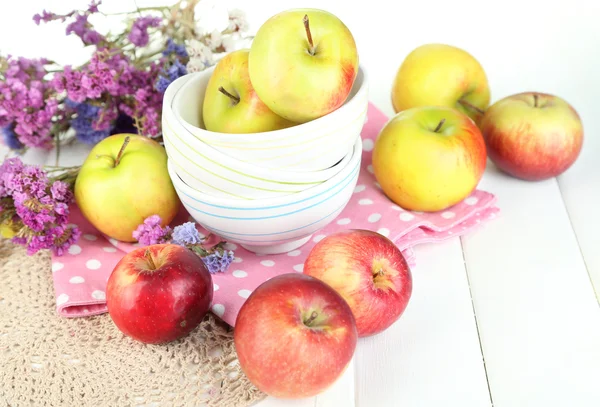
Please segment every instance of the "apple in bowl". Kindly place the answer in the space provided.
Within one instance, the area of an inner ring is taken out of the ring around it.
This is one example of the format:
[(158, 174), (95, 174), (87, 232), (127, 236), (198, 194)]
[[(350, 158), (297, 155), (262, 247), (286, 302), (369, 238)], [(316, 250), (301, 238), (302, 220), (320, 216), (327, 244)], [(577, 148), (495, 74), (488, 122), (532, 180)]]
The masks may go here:
[(310, 252), (304, 264), (303, 273), (321, 280), (336, 290), (348, 303), (355, 318), (359, 337), (375, 335), (387, 329), (402, 316), (412, 295), (412, 274), (404, 256), (398, 247), (386, 237), (373, 231), (350, 229), (331, 234), (317, 243)]
[(109, 315), (119, 330), (137, 341), (149, 344), (156, 344), (174, 341), (187, 335), (198, 326), (210, 308), (213, 296), (213, 288), (212, 277), (201, 258), (186, 247), (173, 244), (158, 244), (136, 249), (126, 254), (116, 265), (108, 280), (106, 290), (106, 302)]
[(431, 43), (419, 46), (409, 53), (397, 71), (393, 82), (391, 96), (392, 104), (395, 112), (421, 106), (443, 106), (455, 108), (471, 117), (477, 124), (481, 118), (490, 101), (490, 89), (486, 74), (482, 66), (474, 56), (462, 49), (448, 44)]
[(304, 398), (319, 394), (332, 385), (343, 373), (353, 357), (357, 343), (357, 329), (351, 309), (337, 292), (319, 279), (299, 273), (289, 273), (274, 277), (258, 286), (243, 304), (237, 316), (234, 331), (234, 342), (241, 369), (256, 387), (268, 395), (280, 398)]
[(203, 120), (207, 131), (227, 133), (256, 133), (280, 129), (296, 125), (274, 113), (261, 101), (253, 87), (248, 74), (248, 49), (241, 49), (229, 53), (217, 63), (208, 82), (202, 108)]
[(297, 123), (304, 123), (328, 114), (343, 105), (351, 91), (358, 72), (359, 57), (355, 41), (350, 30), (338, 17), (326, 11), (317, 9), (291, 9), (274, 15), (261, 25), (256, 34), (250, 49), (248, 69), (251, 81), (260, 99), (273, 111), (283, 117)]
[(500, 170), (517, 178), (530, 181), (540, 181), (560, 175), (573, 165), (580, 153), (583, 145), (583, 125), (577, 112), (568, 102), (558, 96), (539, 92), (524, 92), (511, 95), (501, 99), (488, 108), (481, 122), (481, 128), (490, 159)]
[(487, 157), (485, 143), (481, 132), (473, 120), (467, 115), (453, 108), (437, 106), (421, 106), (402, 111), (391, 118), (381, 130), (375, 143), (372, 155), (374, 174), (386, 196), (402, 208), (415, 211), (432, 212), (443, 210), (458, 203), (470, 195), (478, 184), (485, 170)]

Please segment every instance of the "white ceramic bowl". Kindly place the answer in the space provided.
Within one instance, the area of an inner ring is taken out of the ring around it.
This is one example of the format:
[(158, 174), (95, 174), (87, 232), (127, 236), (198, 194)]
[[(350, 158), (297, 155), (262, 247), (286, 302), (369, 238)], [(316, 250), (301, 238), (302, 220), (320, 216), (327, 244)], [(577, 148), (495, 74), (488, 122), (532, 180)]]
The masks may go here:
[(277, 198), (246, 201), (242, 200), (218, 198), (195, 190), (182, 181), (178, 176), (170, 159), (168, 163), (169, 172), (178, 195), (184, 206), (193, 218), (202, 226), (230, 242), (239, 244), (247, 250), (261, 254), (274, 254), (292, 251), (306, 243), (315, 232), (321, 229), (335, 219), (347, 204), (355, 188), (359, 173), (362, 154), (362, 139), (357, 137), (349, 163), (344, 169), (326, 182), (298, 193)]
[(329, 114), (306, 123), (300, 124), (289, 128), (267, 132), (247, 134), (231, 134), (206, 131), (202, 118), (202, 106), (208, 81), (214, 70), (214, 66), (204, 71), (190, 74), (189, 79), (177, 91), (171, 104), (166, 104), (163, 108), (171, 111), (175, 117), (190, 134), (219, 151), (229, 156), (248, 163), (271, 169), (302, 171), (318, 171), (331, 167), (343, 158), (361, 132), (366, 119), (368, 104), (368, 84), (364, 69), (360, 67), (352, 90), (344, 105)]
[[(183, 181), (196, 190), (222, 198), (251, 199), (273, 198), (299, 192), (317, 185), (331, 178), (344, 168), (350, 159), (353, 147), (350, 146), (340, 161), (332, 167), (318, 171), (308, 172), (301, 172), (269, 169), (253, 165), (228, 156), (189, 134), (171, 111), (164, 108), (162, 119), (163, 138), (167, 154), (172, 162), (175, 171)], [(192, 76), (186, 75), (173, 82), (165, 92), (164, 105), (169, 105), (177, 92)]]

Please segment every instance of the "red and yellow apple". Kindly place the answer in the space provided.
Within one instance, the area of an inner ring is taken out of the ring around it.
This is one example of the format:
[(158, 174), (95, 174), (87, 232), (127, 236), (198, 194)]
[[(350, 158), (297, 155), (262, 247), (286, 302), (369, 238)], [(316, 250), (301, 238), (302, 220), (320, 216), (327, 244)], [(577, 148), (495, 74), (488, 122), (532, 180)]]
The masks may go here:
[(166, 343), (184, 337), (197, 327), (209, 310), (213, 295), (212, 277), (200, 257), (187, 248), (173, 244), (158, 244), (136, 249), (126, 254), (116, 265), (107, 282), (106, 297), (108, 312), (118, 329), (135, 340), (150, 344)]
[(180, 208), (180, 202), (167, 170), (167, 155), (164, 147), (154, 140), (144, 136), (133, 134), (115, 134), (102, 140), (95, 145), (82, 165), (74, 186), (75, 200), (84, 217), (98, 230), (108, 236), (124, 242), (134, 242), (133, 232), (149, 215), (160, 215), (163, 227), (172, 221)]
[(485, 113), (480, 127), (486, 143), (488, 155), (498, 168), (506, 173), (523, 180), (538, 181), (557, 176), (566, 171), (577, 159), (582, 148), (584, 132), (581, 120), (575, 109), (563, 99), (555, 95), (536, 92), (524, 92), (505, 97), (494, 103)]
[(490, 102), (490, 90), (486, 74), (480, 63), (468, 51), (447, 44), (431, 43), (419, 46), (409, 53), (397, 71), (393, 83), (391, 97), (393, 108), (396, 113), (410, 108), (424, 106), (440, 106), (453, 107), (468, 115), (477, 123)]
[(354, 37), (346, 25), (336, 16), (326, 11), (317, 9), (291, 9), (274, 15), (261, 25), (252, 43), (249, 58), (249, 74), (253, 85), (261, 100), (274, 112), (292, 121), (299, 123), (307, 122), (325, 115), (339, 108), (346, 100), (352, 88), (358, 72), (358, 53)]
[(486, 164), (486, 148), (482, 134), (472, 119), (454, 108), (437, 106), (425, 106), (404, 110), (391, 118), (381, 130), (375, 143), (372, 155), (374, 174), (386, 196), (403, 209), (428, 212), (440, 211), (458, 203), (471, 194), (478, 184), (484, 172)]
[(330, 234), (316, 244), (310, 252), (304, 264), (303, 273), (322, 280), (338, 292), (348, 303), (355, 317), (359, 338), (377, 334), (385, 330), (401, 317), (407, 306), (412, 293), (412, 273), (400, 249), (386, 237), (373, 231), (351, 229)]
[(280, 398), (299, 398), (310, 397), (320, 393), (332, 385), (342, 374), (352, 359), (357, 343), (357, 331), (352, 311), (342, 297), (332, 288), (318, 279), (298, 273), (290, 273), (274, 277), (257, 287), (242, 306), (236, 319), (234, 331), (234, 342), (241, 369), (255, 386), (268, 395)]
[(260, 100), (253, 87), (248, 74), (248, 49), (241, 49), (229, 53), (218, 62), (208, 82), (203, 103), (203, 119), (206, 130), (225, 133), (256, 133), (281, 129), (295, 125), (295, 123), (289, 121), (274, 113)]

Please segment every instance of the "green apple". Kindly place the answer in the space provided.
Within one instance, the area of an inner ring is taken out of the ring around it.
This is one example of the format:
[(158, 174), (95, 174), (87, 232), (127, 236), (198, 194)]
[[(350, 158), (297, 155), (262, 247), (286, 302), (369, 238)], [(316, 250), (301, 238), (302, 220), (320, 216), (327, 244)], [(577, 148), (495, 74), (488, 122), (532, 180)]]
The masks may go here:
[(248, 74), (248, 61), (249, 49), (241, 49), (228, 54), (218, 62), (208, 82), (203, 105), (203, 119), (206, 130), (224, 133), (255, 133), (275, 130), (289, 127), (295, 124), (274, 113), (260, 100), (253, 87)]
[(352, 88), (357, 75), (359, 59), (354, 37), (346, 25), (336, 16), (326, 11), (315, 9), (293, 9), (271, 16), (258, 30), (251, 46), (249, 58), (249, 75), (256, 92), (261, 99), (272, 111), (294, 122), (303, 123), (323, 116), (340, 107), (346, 100)]
[(95, 145), (82, 165), (74, 186), (75, 200), (84, 217), (98, 230), (109, 237), (126, 242), (134, 242), (133, 232), (146, 217), (157, 214), (161, 217), (163, 226), (171, 222), (179, 210), (180, 202), (172, 183), (167, 168), (167, 156), (164, 147), (150, 138), (134, 134), (115, 134), (104, 139)]
[(443, 210), (460, 202), (473, 192), (483, 175), (486, 165), (486, 146), (480, 130), (468, 115), (450, 107), (436, 106), (422, 106), (408, 109), (396, 114), (381, 130), (375, 143), (372, 155), (372, 163), (375, 176), (385, 194), (400, 207), (409, 210), (432, 212)]
[(468, 115), (478, 124), (490, 101), (490, 88), (486, 74), (482, 66), (475, 57), (463, 49), (446, 44), (430, 43), (417, 47), (408, 54), (397, 71), (392, 85), (391, 100), (395, 112), (422, 106), (445, 106), (454, 108)]

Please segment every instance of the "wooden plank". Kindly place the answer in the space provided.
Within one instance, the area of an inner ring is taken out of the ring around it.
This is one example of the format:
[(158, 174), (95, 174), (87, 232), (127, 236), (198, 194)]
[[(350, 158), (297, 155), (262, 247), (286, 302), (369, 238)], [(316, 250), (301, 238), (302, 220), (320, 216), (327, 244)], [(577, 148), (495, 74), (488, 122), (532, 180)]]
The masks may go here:
[(600, 138), (596, 137), (600, 129), (600, 125), (597, 124), (595, 103), (590, 100), (586, 104), (582, 99), (578, 109), (584, 123), (584, 146), (580, 155), (574, 166), (558, 178), (559, 187), (573, 228), (591, 280), (595, 288), (596, 298), (600, 302), (600, 250), (598, 250), (598, 232), (600, 228), (600, 166), (598, 160), (600, 152)]
[(379, 335), (362, 339), (357, 354), (357, 406), (425, 406), (454, 405), (464, 407), (482, 407), (491, 405), (482, 357), (459, 240), (453, 239), (445, 242), (416, 247), (417, 265), (413, 270), (414, 286), (413, 296), (404, 314), (398, 322)]
[(490, 164), (481, 186), (497, 194), (502, 213), (499, 219), (489, 224), (476, 235), (463, 237), (463, 246), (494, 407), (526, 406), (531, 407), (568, 406), (589, 407), (600, 405), (597, 381), (600, 372), (600, 313), (580, 251), (555, 180), (538, 183), (520, 181), (501, 174)]

